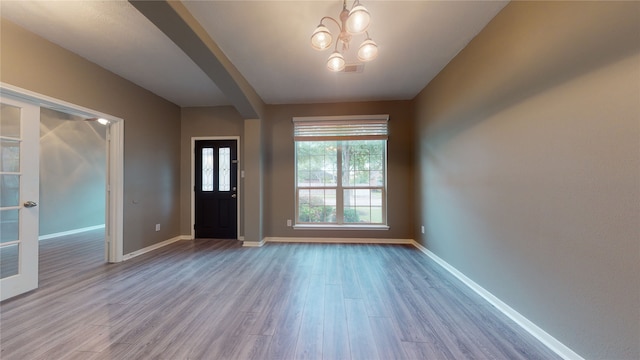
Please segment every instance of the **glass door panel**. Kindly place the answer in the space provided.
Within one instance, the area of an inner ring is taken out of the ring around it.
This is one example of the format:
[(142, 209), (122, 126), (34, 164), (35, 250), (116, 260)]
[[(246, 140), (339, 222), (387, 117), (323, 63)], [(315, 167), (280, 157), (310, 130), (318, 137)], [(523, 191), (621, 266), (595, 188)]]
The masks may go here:
[(39, 107), (10, 98), (0, 98), (0, 301), (37, 288), (38, 254), (38, 212), (37, 208), (39, 175), (38, 174), (39, 118)]

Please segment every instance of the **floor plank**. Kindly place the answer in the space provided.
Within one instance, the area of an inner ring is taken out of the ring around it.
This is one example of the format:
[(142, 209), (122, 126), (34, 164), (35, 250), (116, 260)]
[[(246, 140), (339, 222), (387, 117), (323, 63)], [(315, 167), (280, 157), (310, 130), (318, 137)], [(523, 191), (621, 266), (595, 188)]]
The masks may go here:
[(372, 360), (381, 359), (378, 354), (376, 348), (376, 340), (369, 325), (369, 318), (366, 313), (366, 307), (362, 299), (345, 299), (345, 308), (347, 320), (351, 355), (351, 359), (368, 359)]
[(327, 284), (325, 287), (323, 335), (323, 345), (322, 350), (323, 358), (332, 359), (346, 359), (350, 358), (349, 338), (342, 286), (338, 284)]
[(260, 248), (243, 248), (240, 242), (224, 240), (181, 241), (119, 264), (104, 264), (103, 232), (99, 230), (40, 242), (40, 289), (0, 303), (0, 356), (3, 360), (42, 359), (85, 359), (92, 360), (141, 359), (458, 359), (558, 359), (551, 351), (413, 247), (396, 245), (346, 244), (268, 244)]

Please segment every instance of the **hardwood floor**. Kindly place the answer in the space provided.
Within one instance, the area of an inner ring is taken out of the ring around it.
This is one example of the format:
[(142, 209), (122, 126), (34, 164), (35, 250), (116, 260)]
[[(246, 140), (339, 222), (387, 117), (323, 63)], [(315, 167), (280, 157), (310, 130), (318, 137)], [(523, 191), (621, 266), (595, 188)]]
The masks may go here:
[(41, 243), (40, 289), (1, 303), (0, 343), (2, 359), (394, 359), (553, 359), (557, 356), (413, 247), (394, 245), (376, 245), (268, 244), (261, 248), (242, 248), (239, 242), (211, 240), (181, 241), (119, 264), (104, 264), (101, 232), (95, 231), (69, 237), (63, 241), (48, 240)]

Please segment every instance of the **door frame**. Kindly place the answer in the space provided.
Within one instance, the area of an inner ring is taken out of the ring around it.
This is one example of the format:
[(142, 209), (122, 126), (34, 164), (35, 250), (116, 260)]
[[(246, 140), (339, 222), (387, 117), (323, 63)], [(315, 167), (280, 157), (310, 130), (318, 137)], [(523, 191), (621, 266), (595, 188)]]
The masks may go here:
[(242, 205), (241, 196), (242, 198), (241, 173), (241, 155), (240, 136), (207, 136), (205, 137), (191, 137), (191, 149), (190, 153), (191, 161), (190, 179), (191, 177), (190, 192), (191, 210), (190, 233), (191, 239), (195, 239), (195, 145), (196, 141), (207, 140), (236, 140), (238, 166), (236, 167), (237, 173), (237, 240), (243, 240), (240, 230), (241, 219), (240, 217)]
[(8, 84), (0, 81), (0, 91), (7, 96), (11, 96), (35, 105), (74, 115), (90, 118), (104, 118), (111, 123), (107, 126), (106, 151), (107, 159), (106, 179), (105, 238), (105, 261), (113, 263), (123, 261), (123, 212), (124, 198), (123, 185), (124, 163), (124, 120), (120, 118), (94, 110)]

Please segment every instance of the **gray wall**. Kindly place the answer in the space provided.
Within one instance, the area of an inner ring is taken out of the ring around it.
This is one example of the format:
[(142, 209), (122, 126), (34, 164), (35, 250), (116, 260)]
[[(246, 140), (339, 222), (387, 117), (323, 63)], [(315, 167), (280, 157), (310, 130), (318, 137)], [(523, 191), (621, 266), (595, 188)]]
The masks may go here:
[[(411, 190), (413, 186), (413, 106), (411, 101), (381, 101), (377, 102), (289, 105), (267, 105), (266, 110), (266, 117), (263, 121), (264, 143), (265, 195), (264, 216), (264, 232), (266, 237), (316, 237), (413, 239), (413, 195)], [(387, 174), (388, 223), (391, 228), (387, 231), (362, 231), (294, 230), (286, 225), (286, 220), (295, 218), (294, 154), (293, 128), (292, 117), (301, 116), (368, 115), (369, 114), (389, 114), (388, 167)]]
[(49, 109), (41, 109), (40, 166), (39, 235), (46, 235), (100, 225), (105, 223), (106, 135), (106, 127), (94, 122), (85, 122), (81, 118)]
[(639, 359), (640, 351), (640, 2), (511, 2), (416, 98), (417, 136), (417, 207), (416, 228), (424, 224), (427, 230), (419, 242), (579, 354), (589, 359)]
[[(240, 168), (244, 168), (243, 138), (244, 120), (234, 107), (228, 106), (219, 106), (217, 107), (194, 107), (182, 108), (181, 113), (181, 176), (180, 180), (181, 202), (180, 228), (183, 235), (190, 235), (192, 227), (191, 220), (191, 196), (192, 192), (191, 181), (192, 176), (191, 161), (191, 137), (240, 136), (239, 150), (240, 154)], [(244, 212), (241, 212), (241, 228), (239, 236), (243, 235), (243, 224)], [(241, 192), (242, 190), (242, 179), (238, 179)]]
[[(1, 25), (1, 56), (0, 81), (124, 119), (124, 254), (129, 253), (179, 235), (180, 207), (180, 137), (180, 108), (144, 89), (2, 18)], [(161, 223), (161, 231), (155, 232), (155, 223)]]

